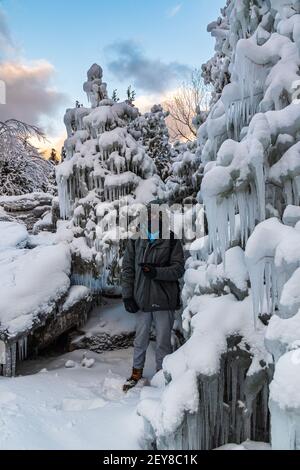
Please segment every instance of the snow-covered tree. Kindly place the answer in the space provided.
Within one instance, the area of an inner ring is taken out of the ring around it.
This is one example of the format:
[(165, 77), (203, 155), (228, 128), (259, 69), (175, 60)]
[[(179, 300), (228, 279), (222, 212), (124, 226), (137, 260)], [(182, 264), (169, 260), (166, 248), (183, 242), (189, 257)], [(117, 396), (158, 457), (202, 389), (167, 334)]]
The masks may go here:
[(133, 121), (129, 127), (129, 131), (134, 138), (139, 140), (145, 148), (148, 154), (153, 160), (156, 166), (159, 175), (164, 182), (170, 176), (171, 170), (171, 163), (172, 149), (169, 140), (169, 132), (165, 120), (168, 115), (168, 113), (164, 111), (161, 105), (154, 105), (151, 109), (151, 111), (139, 116)]
[(176, 142), (172, 149), (172, 160), (171, 158), (172, 167), (171, 174), (167, 181), (166, 185), (169, 201), (173, 203), (193, 202), (196, 198), (199, 190), (202, 177), (200, 162), (201, 164), (200, 155), (198, 149), (198, 144), (196, 140), (195, 141), (186, 143)]
[(134, 102), (136, 97), (136, 93), (134, 89), (133, 91), (131, 84), (127, 89), (127, 100), (131, 103), (133, 103)]
[(51, 151), (49, 159), (49, 161), (55, 165), (57, 165), (59, 162), (59, 157), (58, 157), (56, 149), (52, 148)]
[(212, 448), (230, 442), (241, 442), (246, 439), (269, 440), (270, 420), (273, 449), (299, 449), (300, 435), (300, 385), (299, 381), (300, 307), (300, 133), (299, 77), (300, 57), (300, 3), (295, 0), (228, 0), (222, 18), (208, 28), (217, 40), (217, 54), (206, 70), (215, 89), (214, 104), (205, 123), (198, 130), (198, 143), (204, 174), (199, 197), (203, 199), (208, 219), (209, 235), (193, 243), (185, 277), (183, 323), (187, 339), (185, 345), (164, 361), (164, 372), (168, 385), (159, 399), (154, 397), (141, 403), (139, 412), (145, 417), (148, 437), (152, 435), (159, 449), (199, 449)]
[[(163, 197), (163, 184), (157, 173), (155, 163), (147, 153), (143, 145), (128, 132), (128, 127), (138, 116), (138, 110), (133, 106), (131, 101), (117, 102), (108, 98), (107, 85), (102, 80), (102, 68), (94, 63), (88, 72), (84, 89), (91, 104), (91, 108), (82, 107), (66, 110), (65, 121), (68, 137), (64, 145), (66, 156), (62, 164), (57, 169), (57, 177), (61, 217), (70, 221), (74, 234), (72, 245), (74, 265), (73, 270), (73, 281), (83, 283), (98, 290), (107, 285), (116, 283), (119, 273), (119, 265), (123, 246), (114, 234), (113, 223), (120, 218), (120, 207), (137, 203), (145, 203), (157, 197)], [(126, 238), (127, 233), (120, 233), (121, 238)]]
[(114, 89), (112, 95), (112, 100), (116, 102), (119, 102), (120, 100), (118, 96), (117, 89)]
[(221, 16), (215, 21), (209, 24), (207, 29), (216, 40), (215, 49), (215, 54), (207, 63), (202, 65), (202, 75), (205, 84), (213, 87), (211, 104), (214, 104), (219, 99), (223, 89), (230, 81), (230, 73), (229, 68), (232, 55), (232, 47), (230, 44), (230, 27), (229, 23), (230, 19), (229, 15), (229, 11), (232, 6), (232, 2), (228, 0), (226, 6), (221, 11)]
[(32, 192), (51, 192), (55, 191), (55, 182), (53, 165), (44, 159), (30, 142), (30, 138), (44, 139), (43, 133), (38, 128), (13, 119), (0, 123), (0, 195), (20, 195)]

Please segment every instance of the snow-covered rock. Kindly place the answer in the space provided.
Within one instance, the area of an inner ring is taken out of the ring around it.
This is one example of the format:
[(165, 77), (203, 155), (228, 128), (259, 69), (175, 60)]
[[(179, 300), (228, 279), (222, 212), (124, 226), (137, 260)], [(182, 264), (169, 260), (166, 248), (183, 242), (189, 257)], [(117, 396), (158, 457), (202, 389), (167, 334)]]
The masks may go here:
[(3, 221), (5, 222), (0, 222), (0, 251), (11, 248), (23, 248), (26, 246), (28, 239), (28, 234), (27, 230), (25, 226), (16, 222), (7, 222)]
[(1, 333), (10, 338), (29, 332), (32, 327), (55, 308), (57, 302), (68, 292), (70, 285), (71, 256), (68, 244), (60, 244), (55, 246), (38, 247), (32, 250), (20, 249), (13, 249), (0, 251), (0, 276), (1, 280), (0, 309), (0, 327)]

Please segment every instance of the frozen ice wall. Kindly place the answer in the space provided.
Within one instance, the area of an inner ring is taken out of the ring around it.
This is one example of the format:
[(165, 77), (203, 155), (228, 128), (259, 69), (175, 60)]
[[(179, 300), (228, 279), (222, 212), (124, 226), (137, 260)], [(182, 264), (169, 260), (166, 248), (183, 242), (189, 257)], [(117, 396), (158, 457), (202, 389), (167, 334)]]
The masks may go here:
[(62, 164), (57, 168), (57, 178), (61, 218), (69, 220), (69, 224), (74, 236), (71, 244), (73, 256), (73, 282), (86, 285), (95, 290), (100, 290), (108, 284), (114, 284), (119, 275), (120, 253), (122, 249), (122, 237), (126, 238), (127, 233), (120, 233), (121, 243), (116, 236), (114, 225), (119, 216), (119, 208), (134, 203), (143, 203), (163, 196), (163, 184), (157, 173), (155, 163), (147, 154), (144, 147), (128, 130), (129, 126), (140, 114), (130, 101), (118, 102), (108, 98), (107, 85), (102, 80), (102, 68), (98, 65), (94, 64), (87, 73), (87, 80), (84, 84), (84, 89), (92, 106), (88, 108), (80, 106), (67, 110), (64, 119), (68, 136), (64, 146), (66, 157)]
[(299, 220), (300, 178), (299, 130), (300, 126), (299, 78), (300, 56), (300, 2), (285, 0), (228, 0), (218, 20), (207, 28), (216, 39), (216, 54), (203, 68), (204, 79), (214, 86), (212, 108), (206, 121), (198, 130), (198, 151), (200, 155), (200, 172), (204, 174), (199, 197), (205, 203), (209, 235), (191, 246), (192, 257), (188, 262), (183, 295), (185, 307), (182, 319), (188, 343), (164, 361), (165, 387), (142, 401), (139, 412), (145, 417), (147, 435), (159, 448), (211, 448), (219, 443), (246, 438), (268, 439), (268, 399), (271, 416), (272, 448), (300, 449), (299, 395), (300, 355), (300, 224)]

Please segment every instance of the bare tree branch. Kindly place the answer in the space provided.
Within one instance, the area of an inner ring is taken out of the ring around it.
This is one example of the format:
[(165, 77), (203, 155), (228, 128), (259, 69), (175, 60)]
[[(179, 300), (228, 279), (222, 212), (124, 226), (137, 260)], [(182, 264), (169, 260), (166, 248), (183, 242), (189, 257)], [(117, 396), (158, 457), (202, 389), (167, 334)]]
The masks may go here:
[(190, 79), (182, 84), (177, 94), (163, 104), (165, 108), (169, 113), (169, 116), (166, 121), (169, 128), (170, 137), (172, 141), (180, 140), (183, 141), (191, 141), (195, 140), (197, 133), (197, 129), (194, 123), (194, 118), (201, 111), (208, 111), (210, 99), (210, 89), (204, 83), (201, 70), (195, 69), (191, 75)]
[(46, 139), (45, 135), (41, 129), (36, 126), (25, 124), (27, 123), (13, 119), (11, 119), (4, 122), (0, 122), (0, 153), (11, 151), (14, 149), (26, 147), (29, 150), (35, 150), (35, 147), (29, 142), (30, 138), (35, 138), (41, 141), (45, 141)]
[(17, 195), (35, 191), (54, 191), (54, 165), (42, 157), (37, 148), (31, 143), (30, 139), (34, 138), (40, 141), (46, 139), (44, 134), (39, 128), (14, 119), (3, 122), (0, 122), (0, 195)]

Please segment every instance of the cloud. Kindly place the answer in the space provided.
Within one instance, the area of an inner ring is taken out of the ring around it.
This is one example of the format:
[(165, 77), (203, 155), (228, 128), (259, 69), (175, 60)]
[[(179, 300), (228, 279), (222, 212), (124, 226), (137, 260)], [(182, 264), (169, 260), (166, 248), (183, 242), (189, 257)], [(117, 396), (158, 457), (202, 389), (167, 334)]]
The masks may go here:
[(57, 136), (49, 137), (47, 134), (47, 139), (44, 143), (44, 141), (39, 141), (39, 140), (35, 138), (31, 139), (31, 144), (38, 148), (41, 153), (47, 158), (49, 158), (51, 154), (52, 149), (55, 149), (60, 156), (62, 148), (64, 145), (64, 143), (67, 137), (67, 133), (64, 131), (56, 135)]
[(176, 62), (166, 63), (158, 59), (151, 59), (147, 57), (139, 44), (135, 41), (127, 40), (113, 43), (105, 48), (105, 52), (108, 58), (108, 68), (118, 80), (124, 82), (124, 80), (131, 81), (135, 88), (152, 93), (162, 93), (171, 88), (177, 83), (183, 81), (191, 72), (190, 66)]
[(180, 11), (182, 8), (182, 4), (177, 4), (177, 5), (173, 7), (173, 8), (168, 11), (168, 15), (169, 17), (173, 17), (177, 15)]
[(0, 105), (0, 122), (12, 118), (21, 120), (34, 125), (40, 125), (42, 117), (51, 117), (56, 112), (58, 107), (67, 101), (67, 97), (50, 86), (54, 72), (54, 68), (48, 61), (42, 61), (34, 62), (28, 65), (18, 62), (0, 62), (0, 79), (4, 81), (6, 85), (6, 105)]
[(142, 95), (138, 95), (137, 98), (134, 103), (142, 113), (149, 112), (153, 105), (156, 104), (161, 104), (163, 105), (168, 101), (172, 99), (178, 94), (179, 88), (173, 88), (162, 93), (158, 93)]
[(15, 55), (17, 51), (17, 48), (13, 40), (7, 21), (6, 16), (0, 5), (0, 60), (2, 60), (6, 57), (8, 56)]
[(54, 67), (48, 61), (44, 60), (29, 62), (22, 58), (20, 53), (20, 49), (16, 44), (13, 38), (0, 0), (0, 80), (5, 83), (6, 93), (6, 104), (0, 104), (0, 122), (12, 118), (21, 120), (30, 124), (42, 126), (48, 132), (51, 125), (51, 119), (55, 119), (57, 110), (60, 106), (69, 102), (68, 97), (51, 87), (51, 82), (55, 72)]

